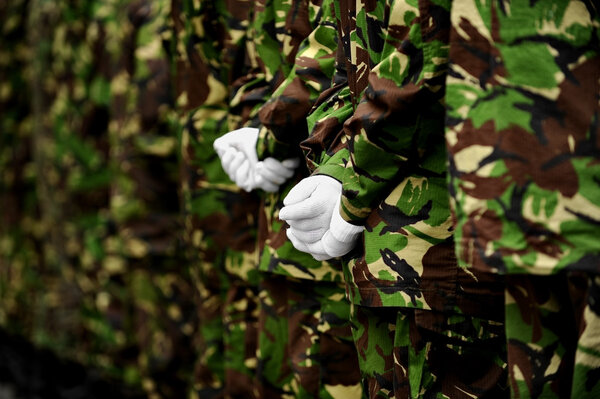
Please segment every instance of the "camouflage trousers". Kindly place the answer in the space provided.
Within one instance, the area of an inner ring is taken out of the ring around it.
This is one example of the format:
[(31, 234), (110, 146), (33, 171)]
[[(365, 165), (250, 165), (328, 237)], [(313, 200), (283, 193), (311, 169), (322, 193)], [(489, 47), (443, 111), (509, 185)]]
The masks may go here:
[(225, 386), (225, 397), (245, 399), (255, 397), (254, 377), (256, 373), (257, 361), (258, 325), (259, 317), (257, 287), (244, 282), (240, 282), (231, 286), (228, 292), (225, 305), (224, 324), (224, 336)]
[(579, 272), (562, 272), (552, 276), (509, 275), (507, 279), (506, 298), (506, 328), (510, 386), (513, 398), (600, 398), (600, 276)]
[(190, 398), (195, 399), (240, 398), (253, 398), (255, 390), (253, 385), (256, 368), (257, 333), (258, 319), (258, 304), (257, 287), (229, 275), (231, 279), (227, 284), (222, 295), (215, 290), (203, 292), (212, 294), (198, 300), (199, 323), (197, 345), (196, 349), (199, 357), (195, 368), (193, 386)]
[(331, 398), (350, 399), (362, 397), (358, 361), (352, 339), (349, 317), (350, 306), (345, 297), (345, 290), (341, 284), (297, 279), (270, 273), (263, 273), (260, 285), (260, 307), (258, 344), (257, 393), (260, 398)]
[(460, 314), (447, 314), (435, 311), (408, 308), (388, 307), (370, 307), (353, 305), (351, 318), (354, 337), (358, 352), (363, 384), (370, 398), (499, 398), (508, 397), (504, 328), (502, 323)]

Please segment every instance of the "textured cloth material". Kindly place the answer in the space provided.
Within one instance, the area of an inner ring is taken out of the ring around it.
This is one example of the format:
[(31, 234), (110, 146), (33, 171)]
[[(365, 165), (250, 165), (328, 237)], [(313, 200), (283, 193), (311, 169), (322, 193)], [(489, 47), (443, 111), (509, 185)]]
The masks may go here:
[(531, 398), (595, 398), (600, 396), (600, 338), (598, 334), (600, 330), (600, 276), (577, 271), (565, 271), (555, 275), (547, 276), (523, 275), (507, 275), (506, 304), (506, 334), (508, 353), (509, 380), (512, 397)]
[(489, 398), (500, 399), (510, 397), (507, 383), (506, 354), (503, 325), (487, 319), (418, 309), (400, 309), (353, 306), (351, 318), (355, 343), (357, 347), (364, 388), (369, 398), (423, 399), (435, 397), (458, 398)]
[(520, 1), (511, 4), (510, 11), (491, 3), (474, 7), (467, 1), (453, 1), (450, 43), (450, 70), (447, 81), (447, 104), (446, 133), (450, 170), (450, 191), (456, 222), (456, 243), (460, 265), (498, 273), (547, 275), (567, 269), (600, 273), (600, 172), (600, 105), (598, 98), (600, 91), (600, 19), (598, 3), (591, 0), (569, 2), (550, 0), (544, 3)]
[(353, 224), (365, 226), (365, 231), (355, 248), (345, 256), (345, 276), (351, 301), (364, 306), (409, 307), (459, 313), (501, 321), (503, 317), (503, 280), (488, 273), (471, 271), (458, 267), (454, 253), (453, 226), (448, 196), (444, 127), (445, 112), (443, 103), (448, 61), (448, 45), (451, 25), (449, 4), (423, 0), (414, 3), (389, 0), (372, 7), (354, 1), (340, 1), (336, 13), (341, 46), (336, 54), (336, 72), (331, 87), (323, 92), (308, 118), (310, 137), (301, 143), (313, 173), (330, 175), (343, 183), (342, 217)]

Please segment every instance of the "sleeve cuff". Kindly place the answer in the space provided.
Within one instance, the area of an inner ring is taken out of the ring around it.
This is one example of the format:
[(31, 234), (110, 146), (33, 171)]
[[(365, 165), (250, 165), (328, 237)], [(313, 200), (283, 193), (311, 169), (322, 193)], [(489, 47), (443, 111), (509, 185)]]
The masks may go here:
[(313, 173), (313, 175), (317, 174), (330, 176), (343, 183), (344, 174), (346, 173), (346, 168), (347, 162), (349, 155), (348, 151), (344, 149), (337, 152), (332, 156), (327, 159), (318, 166)]

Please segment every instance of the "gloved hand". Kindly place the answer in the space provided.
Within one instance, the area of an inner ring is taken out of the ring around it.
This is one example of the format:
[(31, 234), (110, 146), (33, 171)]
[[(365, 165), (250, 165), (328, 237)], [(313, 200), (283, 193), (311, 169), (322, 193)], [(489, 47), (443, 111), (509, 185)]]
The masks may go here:
[(303, 243), (313, 243), (319, 241), (328, 229), (336, 199), (341, 195), (342, 186), (340, 182), (328, 176), (320, 175), (315, 175), (304, 179), (294, 186), (283, 200), (284, 206), (279, 213), (279, 218), (286, 221), (292, 227), (294, 236)]
[(255, 128), (242, 128), (230, 132), (215, 140), (213, 146), (220, 158), (224, 170), (230, 178), (241, 188), (248, 192), (258, 188), (271, 192), (276, 192), (281, 184), (291, 177), (299, 163), (299, 159), (289, 159), (282, 162), (270, 157), (259, 163), (256, 151), (256, 146), (259, 130)]
[(256, 151), (256, 144), (258, 137), (259, 129), (255, 128), (246, 127), (231, 131), (216, 139), (212, 145), (220, 157), (223, 158), (224, 153), (232, 147), (237, 150), (243, 152), (247, 159), (251, 162), (255, 163), (258, 161)]
[(279, 218), (286, 221), (290, 226), (286, 233), (288, 237), (296, 249), (309, 253), (317, 260), (324, 260), (343, 255), (350, 251), (359, 235), (363, 230), (363, 226), (355, 226), (343, 220), (339, 214), (339, 209), (342, 186), (340, 182), (328, 176), (316, 175), (303, 180), (291, 190), (284, 200), (284, 205), (279, 214)]
[(222, 167), (232, 181), (234, 181), (238, 186), (247, 191), (251, 191), (254, 184), (251, 174), (251, 168), (258, 162), (255, 145), (256, 146), (259, 130), (255, 128), (242, 128), (227, 133), (214, 141), (213, 146), (221, 160)]

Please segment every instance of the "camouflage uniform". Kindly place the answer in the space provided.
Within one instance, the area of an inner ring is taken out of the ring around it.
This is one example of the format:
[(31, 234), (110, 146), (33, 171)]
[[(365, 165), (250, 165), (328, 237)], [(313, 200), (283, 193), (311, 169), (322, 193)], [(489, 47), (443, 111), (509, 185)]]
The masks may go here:
[(243, 192), (232, 183), (220, 167), (220, 161), (212, 147), (214, 140), (228, 131), (229, 87), (234, 80), (245, 73), (243, 61), (246, 32), (250, 17), (251, 3), (246, 1), (206, 1), (181, 3), (174, 0), (172, 14), (176, 37), (175, 49), (176, 105), (181, 141), (181, 182), (185, 220), (185, 247), (192, 277), (195, 284), (195, 300), (199, 322), (194, 344), (198, 357), (194, 373), (191, 397), (203, 398), (218, 397), (254, 397), (254, 389), (252, 380), (256, 367), (256, 331), (258, 320), (257, 308), (256, 231), (257, 196)]
[[(317, 262), (309, 255), (296, 250), (287, 239), (284, 224), (277, 217), (282, 205), (282, 200), (293, 185), (306, 175), (306, 169), (300, 168), (292, 179), (283, 185), (277, 194), (263, 193), (260, 212), (258, 245), (261, 254), (259, 268), (261, 272), (257, 384), (259, 397), (360, 397), (361, 391), (356, 355), (351, 339), (349, 324), (349, 305), (344, 299), (340, 262)], [(333, 69), (335, 48), (337, 43), (332, 1), (268, 1), (255, 2), (253, 19), (248, 34), (247, 52), (249, 72), (233, 85), (231, 130), (243, 125), (261, 127), (257, 150), (260, 159), (270, 156), (281, 159), (300, 156), (298, 144), (307, 134), (305, 117), (321, 90), (329, 86)]]
[(310, 117), (311, 138), (303, 143), (315, 174), (327, 174), (343, 183), (340, 213), (348, 222), (365, 225), (366, 229), (357, 247), (346, 256), (345, 274), (349, 297), (353, 305), (354, 336), (366, 388), (370, 397), (428, 397), (442, 394), (448, 397), (501, 397), (507, 394), (502, 318), (502, 282), (492, 275), (458, 268), (453, 251), (453, 235), (446, 183), (443, 98), (448, 58), (449, 4), (425, 0), (412, 3), (404, 1), (364, 2), (340, 1), (337, 12), (342, 48), (338, 63), (338, 73), (331, 89), (323, 93)]
[(456, 218), (456, 251), (460, 264), (471, 269), (507, 275), (506, 302), (506, 327), (510, 384), (513, 397), (595, 397), (599, 395), (600, 345), (591, 332), (599, 326), (598, 295), (600, 245), (597, 239), (600, 223), (600, 192), (598, 188), (600, 63), (600, 18), (596, 1), (553, 1), (541, 2), (516, 1), (510, 3), (468, 4), (458, 1), (453, 2), (450, 58), (451, 64), (447, 82), (447, 105), (446, 138), (449, 152), (451, 201)]
[(42, 285), (40, 303), (47, 303), (36, 316), (39, 324), (33, 328), (33, 341), (38, 345), (47, 346), (64, 355), (86, 363), (95, 363), (120, 375), (129, 359), (119, 365), (116, 354), (126, 345), (128, 338), (109, 318), (109, 314), (104, 313), (104, 293), (118, 288), (118, 283), (110, 282), (103, 266), (104, 257), (103, 240), (109, 235), (107, 215), (110, 175), (108, 164), (108, 139), (107, 135), (109, 94), (106, 90), (110, 75), (110, 59), (103, 46), (106, 21), (93, 7), (71, 4), (51, 4), (34, 1), (30, 3), (29, 39), (34, 53), (32, 57), (33, 151), (40, 211), (40, 218), (37, 222), (45, 237), (40, 251), (43, 255), (43, 261), (39, 266)]
[(110, 87), (112, 111), (110, 127), (111, 158), (117, 174), (111, 185), (110, 210), (116, 233), (107, 251), (116, 273), (124, 279), (131, 321), (139, 351), (137, 358), (144, 388), (153, 397), (183, 397), (187, 391), (185, 383), (189, 381), (194, 357), (189, 349), (195, 327), (193, 304), (193, 291), (179, 241), (181, 229), (178, 190), (179, 174), (171, 67), (172, 28), (169, 24), (170, 2), (166, 0), (156, 1), (139, 0), (125, 3), (121, 12), (121, 23), (116, 33), (118, 62)]
[(32, 164), (29, 177), (35, 179), (35, 197), (28, 196), (31, 212), (21, 215), (23, 226), (35, 233), (37, 259), (30, 264), (22, 283), (35, 285), (28, 291), (37, 293), (26, 299), (28, 308), (20, 317), (28, 324), (22, 332), (37, 345), (50, 348), (61, 355), (87, 365), (96, 365), (106, 372), (133, 385), (140, 383), (136, 359), (132, 352), (135, 345), (133, 330), (128, 321), (123, 281), (118, 278), (104, 248), (112, 233), (109, 212), (110, 182), (113, 176), (109, 163), (109, 146), (107, 128), (109, 123), (110, 85), (112, 58), (106, 45), (108, 37), (118, 24), (113, 2), (79, 4), (30, 1), (27, 38), (31, 46), (31, 69), (27, 69), (31, 84), (32, 123), (24, 127), (30, 131)]
[[(148, 193), (157, 187), (152, 179), (143, 180), (149, 172), (155, 173), (165, 164), (176, 165), (174, 156), (159, 165), (148, 161), (148, 153), (161, 156), (166, 146), (153, 140), (153, 128), (166, 126), (153, 118), (153, 104), (164, 110), (165, 104), (162, 99), (148, 106), (156, 98), (156, 92), (144, 88), (157, 87), (154, 75), (149, 77), (143, 57), (157, 55), (146, 50), (146, 40), (154, 35), (155, 25), (145, 31), (132, 28), (127, 14), (129, 2), (116, 0), (97, 2), (41, 2), (13, 3), (10, 7), (28, 7), (2, 24), (7, 33), (15, 29), (21, 15), (29, 18), (26, 37), (31, 45), (30, 54), (16, 46), (15, 60), (27, 58), (32, 66), (24, 69), (31, 83), (32, 118), (3, 138), (23, 138), (14, 149), (16, 181), (25, 200), (17, 227), (14, 243), (2, 240), (14, 249), (21, 245), (20, 255), (11, 254), (10, 276), (16, 283), (9, 294), (7, 312), (22, 307), (20, 332), (36, 343), (87, 366), (100, 367), (102, 371), (135, 387), (145, 386), (150, 393), (178, 397), (185, 376), (187, 347), (185, 331), (193, 330), (183, 315), (187, 314), (182, 298), (190, 297), (185, 279), (179, 277), (179, 262), (173, 257), (175, 245), (164, 245), (165, 237), (175, 237), (178, 230), (170, 217), (161, 218), (161, 210), (167, 208), (176, 216), (178, 203), (174, 183), (164, 191), (173, 194), (153, 203)], [(140, 104), (137, 90), (141, 87), (147, 103)], [(138, 1), (137, 5), (155, 14), (156, 8), (146, 7)], [(132, 186), (132, 173), (143, 184)], [(138, 134), (141, 127), (149, 134), (143, 138)], [(142, 226), (147, 218), (156, 222)], [(116, 60), (120, 67), (115, 75)]]

